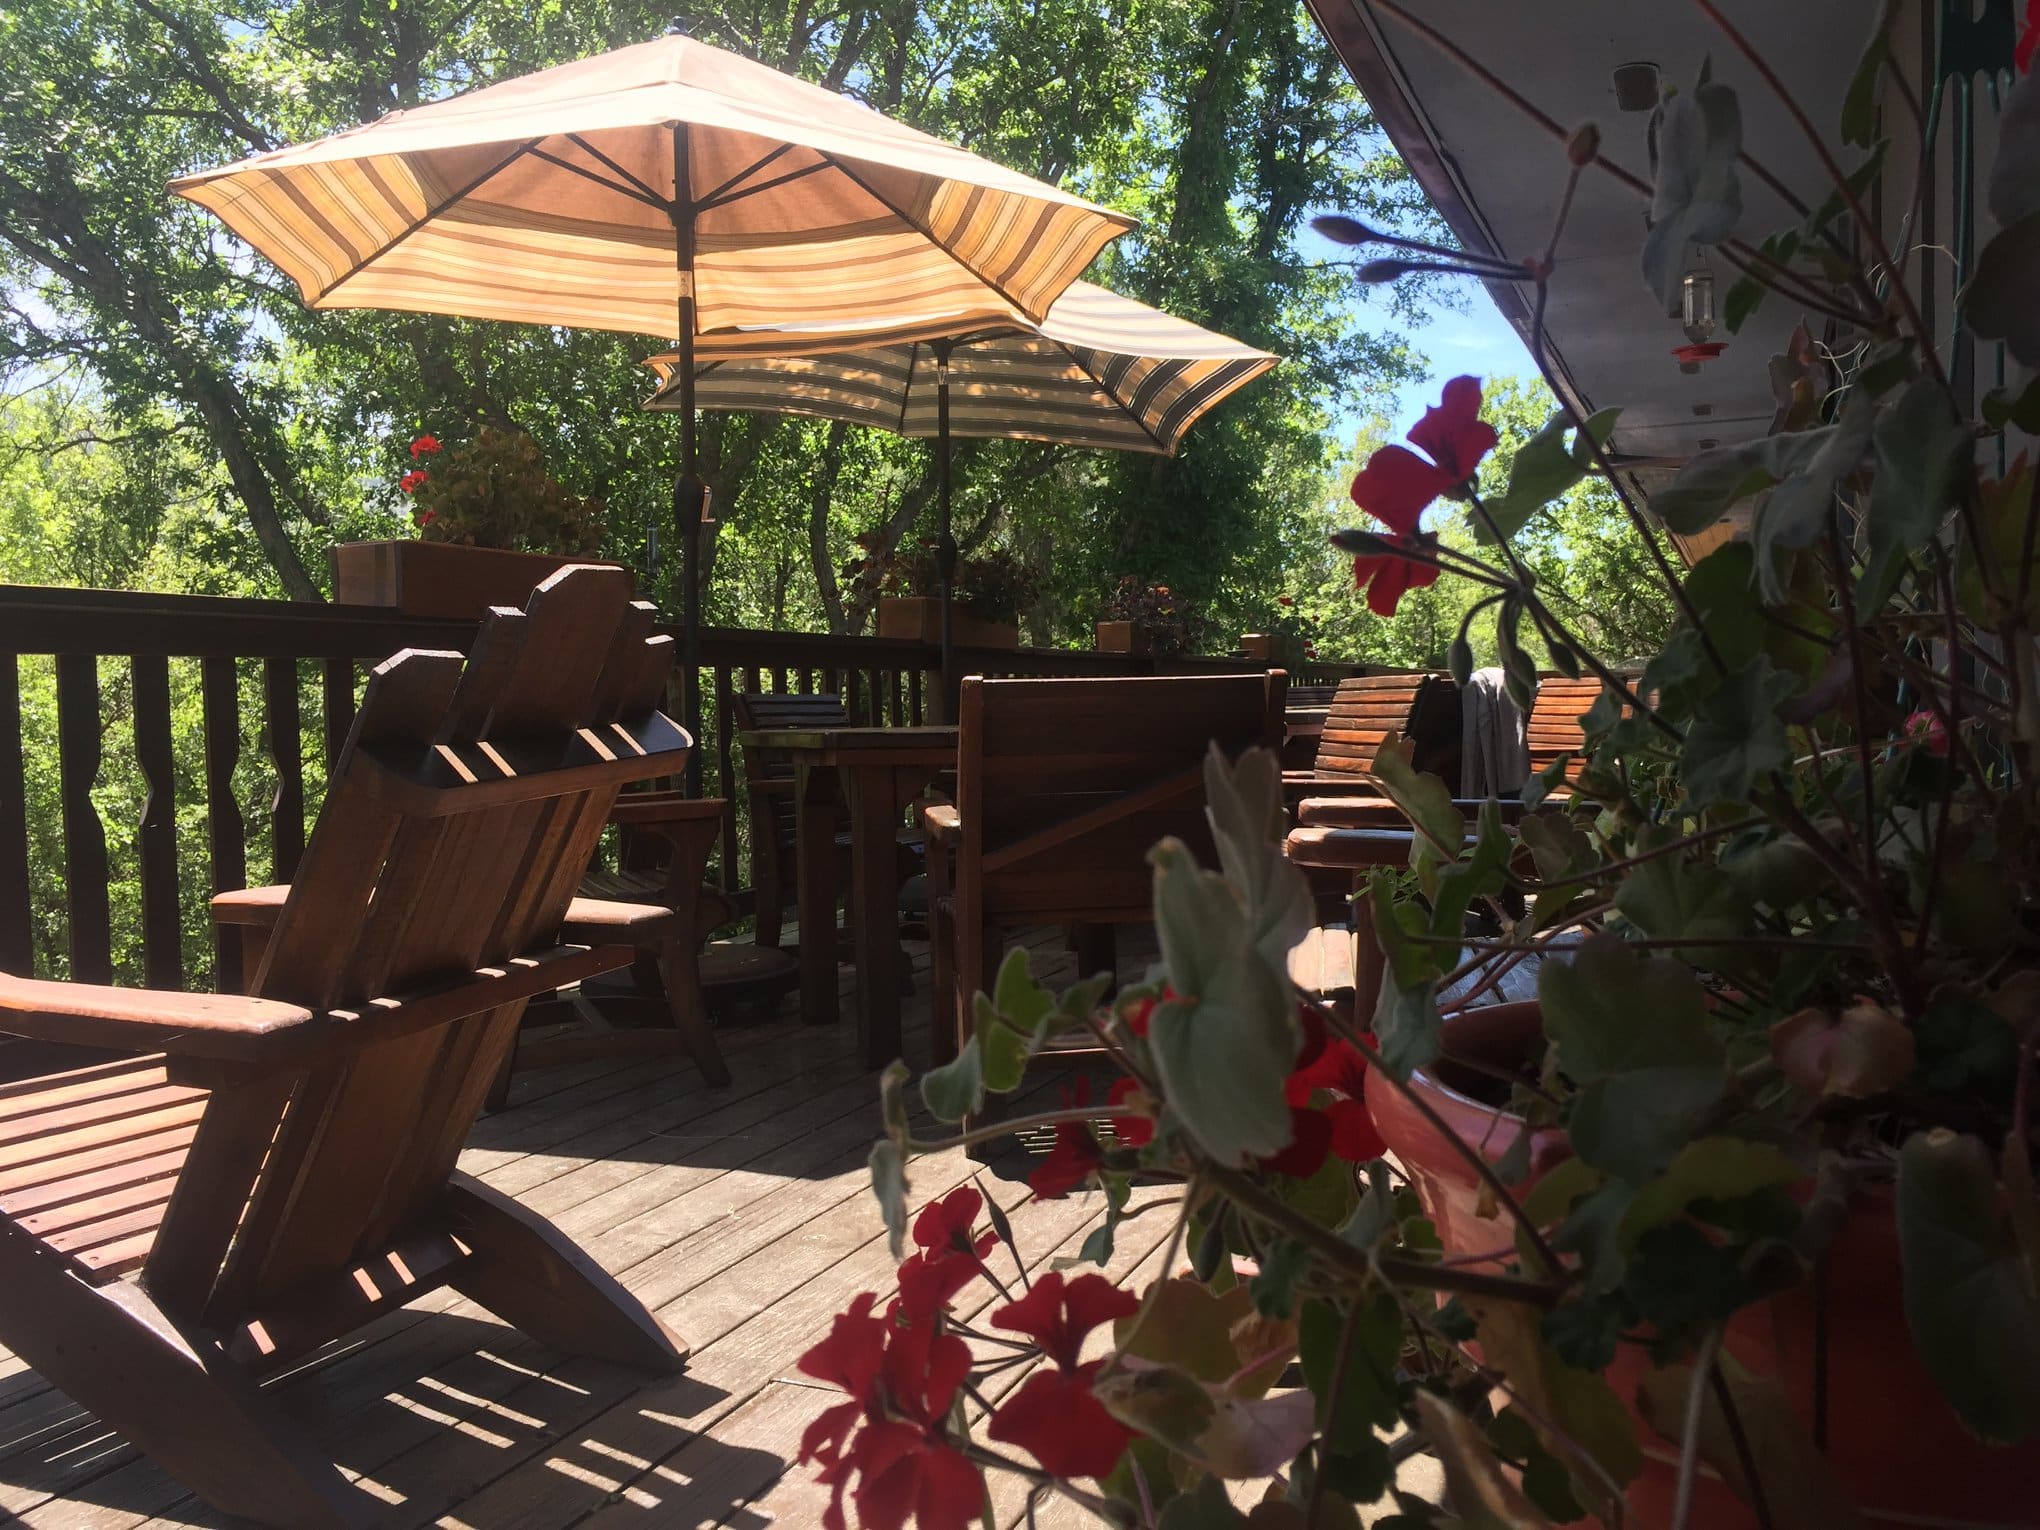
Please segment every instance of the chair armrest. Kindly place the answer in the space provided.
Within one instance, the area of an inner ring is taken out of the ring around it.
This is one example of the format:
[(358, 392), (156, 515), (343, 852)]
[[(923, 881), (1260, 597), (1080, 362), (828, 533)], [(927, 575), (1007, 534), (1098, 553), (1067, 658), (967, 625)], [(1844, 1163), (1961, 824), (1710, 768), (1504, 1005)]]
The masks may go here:
[(273, 929), (279, 917), (289, 892), (289, 883), (247, 888), (217, 894), (211, 900), (212, 919), (216, 925), (225, 925)]
[(920, 816), (923, 828), (930, 844), (945, 849), (952, 849), (960, 842), (962, 827), (960, 813), (953, 804), (937, 802), (922, 805)]
[(610, 823), (654, 830), (664, 824), (694, 823), (704, 820), (720, 820), (728, 806), (727, 799), (689, 797), (674, 793), (661, 792), (620, 796), (609, 814)]
[(28, 979), (0, 974), (0, 1032), (51, 1042), (135, 1052), (234, 1060), (259, 1060), (275, 1044), (316, 1019), (311, 1011), (291, 1004), (242, 996), (196, 994)]

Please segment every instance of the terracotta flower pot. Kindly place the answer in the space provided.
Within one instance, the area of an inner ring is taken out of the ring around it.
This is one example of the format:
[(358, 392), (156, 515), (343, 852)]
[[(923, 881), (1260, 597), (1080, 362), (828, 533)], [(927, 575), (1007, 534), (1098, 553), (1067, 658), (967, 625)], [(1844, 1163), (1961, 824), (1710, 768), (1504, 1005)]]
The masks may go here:
[[(913, 596), (880, 596), (876, 608), (878, 636), (918, 641), (932, 644), (940, 642), (940, 600), (935, 597)], [(952, 612), (952, 634), (955, 645), (967, 648), (1016, 649), (1019, 637), (1018, 625), (982, 619), (960, 604)]]
[(338, 543), (329, 550), (336, 602), (389, 607), (411, 617), (479, 620), (492, 605), (522, 607), (538, 584), (570, 563), (619, 567), (599, 559), (558, 556), (408, 539)]
[(1100, 620), (1094, 624), (1096, 648), (1099, 652), (1114, 653), (1144, 653), (1149, 649), (1146, 635), (1132, 621), (1116, 620)]
[[(1837, 1479), (1873, 1525), (2015, 1528), (2040, 1523), (2040, 1466), (2031, 1450), (1990, 1448), (1966, 1432), (1911, 1348), (1903, 1314), (1901, 1265), (1891, 1192), (1882, 1188), (1859, 1195), (1831, 1245), (1826, 1262), (1826, 1455)], [(1406, 1172), (1450, 1257), (1496, 1249), (1512, 1242), (1507, 1221), (1479, 1215), (1480, 1182), (1462, 1156), (1397, 1092), (1369, 1079), (1365, 1102), (1389, 1150)], [(1813, 1428), (1816, 1385), (1816, 1285), (1810, 1281), (1745, 1309), (1729, 1324), (1724, 1347), (1748, 1370), (1779, 1381), (1803, 1427)], [(1634, 1398), (1648, 1366), (1640, 1347), (1624, 1346), (1607, 1376), (1636, 1419), (1647, 1462), (1627, 1497), (1634, 1530), (1662, 1530), (1670, 1524), (1678, 1450), (1635, 1415)], [(1447, 1050), (1491, 1065), (1513, 1069), (1541, 1045), (1541, 1018), (1535, 1002), (1480, 1007), (1445, 1022)], [(1458, 1137), (1498, 1161), (1526, 1127), (1521, 1119), (1459, 1092), (1474, 1076), (1445, 1062), (1412, 1082)], [(1712, 1530), (1755, 1530), (1755, 1515), (1704, 1467), (1691, 1523)], [(1567, 1155), (1561, 1135), (1552, 1131), (1532, 1148), (1533, 1174)]]

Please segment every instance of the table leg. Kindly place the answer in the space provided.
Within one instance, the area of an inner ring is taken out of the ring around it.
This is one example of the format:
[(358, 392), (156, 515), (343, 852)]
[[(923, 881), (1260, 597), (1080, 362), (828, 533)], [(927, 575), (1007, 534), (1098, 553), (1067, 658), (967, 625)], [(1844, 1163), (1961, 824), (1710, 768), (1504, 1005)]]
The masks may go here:
[(852, 894), (855, 905), (855, 946), (859, 1039), (867, 1067), (883, 1067), (901, 1054), (900, 960), (897, 863), (897, 827), (901, 808), (899, 772), (889, 763), (848, 767), (842, 773), (852, 830)]
[(798, 763), (795, 786), (801, 1012), (805, 1024), (831, 1025), (839, 1019), (836, 920), (837, 897), (835, 848), (837, 782), (834, 768)]

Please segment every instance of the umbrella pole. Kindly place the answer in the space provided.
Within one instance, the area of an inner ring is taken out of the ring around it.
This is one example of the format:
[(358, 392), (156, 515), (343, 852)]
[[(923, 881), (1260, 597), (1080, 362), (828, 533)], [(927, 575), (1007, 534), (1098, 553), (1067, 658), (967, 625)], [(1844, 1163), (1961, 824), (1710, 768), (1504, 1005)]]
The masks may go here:
[(954, 647), (953, 590), (958, 553), (952, 530), (949, 360), (952, 347), (946, 340), (933, 343), (937, 380), (939, 518), (937, 553), (939, 585), (941, 720), (946, 722), (954, 719), (960, 679), (957, 673)]
[(675, 232), (679, 369), (681, 378), (682, 470), (674, 491), (674, 519), (681, 552), (681, 698), (684, 724), (696, 742), (688, 757), (685, 774), (689, 795), (699, 797), (702, 789), (702, 723), (700, 681), (700, 535), (707, 518), (708, 487), (698, 474), (696, 392), (695, 212), (689, 182), (686, 124), (675, 124), (673, 142), (675, 198), (670, 210)]

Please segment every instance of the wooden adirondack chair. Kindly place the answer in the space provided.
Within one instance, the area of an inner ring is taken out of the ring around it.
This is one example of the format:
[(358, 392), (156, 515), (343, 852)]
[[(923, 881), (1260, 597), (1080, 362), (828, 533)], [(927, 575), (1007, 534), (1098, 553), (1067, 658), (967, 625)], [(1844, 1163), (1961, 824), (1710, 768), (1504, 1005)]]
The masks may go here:
[(0, 1087), (0, 1341), (222, 1511), (279, 1526), (364, 1524), (380, 1507), (281, 1419), (257, 1383), (312, 1350), (437, 1287), (450, 1286), (539, 1340), (571, 1352), (666, 1371), (682, 1366), (685, 1348), (647, 1309), (542, 1218), (456, 1170), (456, 1159), (530, 995), (630, 961), (630, 948), (560, 944), (561, 921), (621, 784), (678, 770), (692, 741), (655, 709), (673, 651), (618, 571), (565, 569), (537, 589), (525, 612), (492, 615), (465, 667), (459, 654), (409, 650), (378, 666), (248, 997), (167, 993), (0, 977), (0, 1031), (141, 1056)]
[(1541, 677), (1526, 724), (1530, 774), (1534, 774), (1551, 766), (1561, 754), (1570, 752), (1576, 755), (1585, 747), (1585, 733), (1577, 720), (1599, 700), (1603, 683), (1593, 675), (1575, 679), (1549, 675)]
[(972, 1021), (970, 1000), (995, 970), (1001, 930), (1015, 926), (1075, 924), (1096, 928), (1151, 921), (1153, 874), (1146, 852), (1165, 835), (1184, 839), (1207, 865), (1216, 858), (1204, 815), (1203, 762), (1213, 741), (1230, 755), (1258, 745), (1278, 750), (1283, 737), (1286, 675), (1280, 670), (1238, 675), (1145, 678), (989, 680), (967, 676), (960, 686), (957, 802), (926, 808), (933, 954), (934, 1046), (939, 1062), (955, 1055)]
[(1416, 741), (1415, 768), (1440, 775), (1457, 785), (1462, 741), (1458, 687), (1447, 676), (1421, 673), (1352, 676), (1337, 685), (1310, 770), (1284, 772), (1285, 791), (1292, 801), (1304, 796), (1373, 795), (1364, 777), (1382, 740), (1406, 734)]
[[(785, 912), (796, 891), (795, 772), (792, 762), (769, 751), (745, 746), (743, 754), (750, 837), (750, 863), (756, 922), (755, 940), (760, 947), (778, 947)], [(849, 718), (842, 697), (837, 693), (789, 694), (741, 693), (732, 698), (738, 727), (742, 731), (782, 728), (846, 726)], [(847, 862), (849, 839), (847, 831), (840, 835), (840, 853)]]

